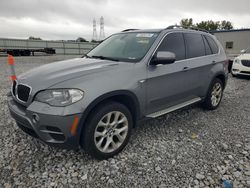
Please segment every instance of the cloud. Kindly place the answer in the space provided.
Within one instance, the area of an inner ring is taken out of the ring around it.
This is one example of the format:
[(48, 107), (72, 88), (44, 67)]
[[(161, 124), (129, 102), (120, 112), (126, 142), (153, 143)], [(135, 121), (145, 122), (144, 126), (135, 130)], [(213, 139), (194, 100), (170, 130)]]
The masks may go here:
[[(179, 23), (180, 19), (191, 17), (197, 22), (204, 20), (228, 20), (233, 22), (234, 26), (238, 28), (245, 27), (250, 27), (250, 14), (249, 10), (250, 0), (231, 1), (225, 0), (212, 0), (208, 1), (192, 0), (187, 0), (183, 1), (179, 0), (172, 1), (168, 0), (157, 0), (153, 1), (137, 0), (65, 0), (66, 1), (58, 0), (0, 0), (0, 37), (17, 37), (26, 38), (32, 35), (46, 39), (76, 39), (79, 35), (91, 40), (92, 30), (92, 21), (94, 17), (98, 21), (102, 15), (105, 19), (105, 30), (106, 36), (127, 28), (163, 28), (173, 24)], [(99, 24), (98, 26), (98, 34), (99, 32)]]

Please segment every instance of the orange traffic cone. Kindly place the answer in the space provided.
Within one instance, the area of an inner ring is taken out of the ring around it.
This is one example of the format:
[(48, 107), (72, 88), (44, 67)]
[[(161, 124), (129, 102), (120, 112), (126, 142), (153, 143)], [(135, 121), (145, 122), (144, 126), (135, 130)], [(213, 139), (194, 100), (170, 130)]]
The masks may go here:
[(8, 63), (10, 67), (10, 71), (11, 75), (10, 74), (10, 79), (13, 81), (17, 79), (16, 77), (14, 65), (14, 59), (12, 55), (8, 55)]

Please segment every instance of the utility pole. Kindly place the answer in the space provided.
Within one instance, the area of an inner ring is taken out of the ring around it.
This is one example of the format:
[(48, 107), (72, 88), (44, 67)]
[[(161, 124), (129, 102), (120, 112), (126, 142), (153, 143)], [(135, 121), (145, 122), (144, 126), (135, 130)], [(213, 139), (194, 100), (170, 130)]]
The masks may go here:
[(100, 30), (99, 41), (101, 41), (105, 39), (104, 26), (104, 20), (103, 15), (100, 19)]
[(96, 25), (96, 21), (94, 18), (93, 23), (93, 31), (92, 40), (97, 41), (97, 34)]

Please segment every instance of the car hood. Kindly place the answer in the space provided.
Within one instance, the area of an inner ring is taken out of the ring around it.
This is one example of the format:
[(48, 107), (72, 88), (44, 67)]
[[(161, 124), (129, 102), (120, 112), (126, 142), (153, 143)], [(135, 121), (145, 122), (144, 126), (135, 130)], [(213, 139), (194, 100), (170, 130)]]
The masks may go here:
[(248, 54), (242, 54), (237, 57), (238, 59), (242, 60), (246, 59), (244, 60), (250, 60), (250, 53), (246, 53)]
[(116, 67), (120, 67), (119, 66), (120, 63), (112, 61), (95, 59), (80, 58), (76, 58), (76, 59), (61, 61), (44, 65), (37, 68), (31, 69), (31, 70), (20, 75), (17, 79), (18, 83), (26, 84), (27, 85), (31, 86), (34, 92), (36, 92), (36, 90), (42, 90), (50, 87), (58, 83), (71, 79), (84, 76), (89, 74), (110, 70)]

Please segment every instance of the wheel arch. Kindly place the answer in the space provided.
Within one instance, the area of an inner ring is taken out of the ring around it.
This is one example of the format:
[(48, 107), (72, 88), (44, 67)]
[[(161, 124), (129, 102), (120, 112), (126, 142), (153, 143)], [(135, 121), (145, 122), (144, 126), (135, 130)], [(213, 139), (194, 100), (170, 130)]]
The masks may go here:
[(139, 102), (136, 96), (133, 92), (125, 90), (116, 90), (118, 91), (114, 91), (106, 93), (100, 96), (90, 103), (84, 112), (81, 118), (78, 129), (79, 136), (81, 136), (84, 126), (84, 124), (87, 120), (92, 111), (94, 110), (96, 106), (100, 105), (108, 101), (115, 101), (120, 103), (126, 106), (130, 111), (133, 118), (133, 125), (135, 126), (137, 121), (141, 115)]
[(206, 97), (209, 90), (211, 87), (211, 85), (216, 78), (220, 79), (222, 81), (223, 85), (223, 89), (225, 89), (226, 84), (227, 80), (227, 77), (224, 72), (218, 72), (218, 73), (214, 75), (210, 81), (210, 82), (205, 91), (206, 91), (205, 94)]
[(223, 73), (219, 73), (215, 75), (211, 82), (215, 79), (217, 78), (221, 80), (223, 84), (223, 89), (225, 89), (226, 85), (226, 75)]

